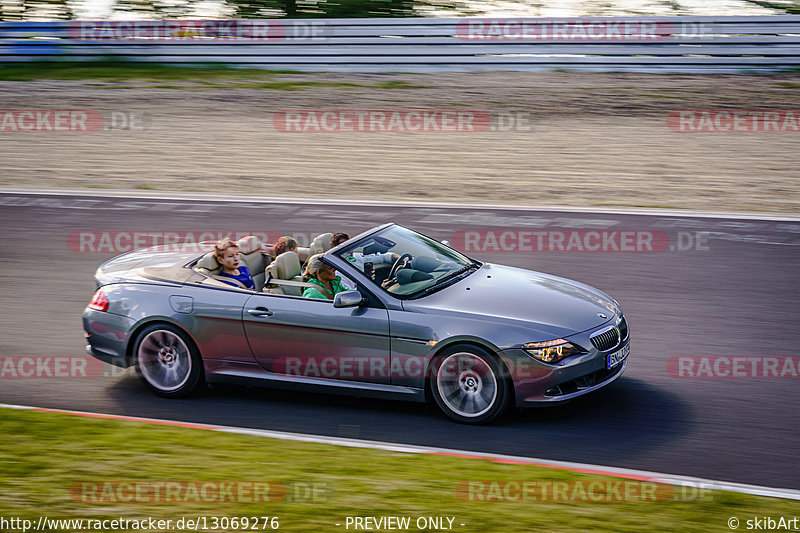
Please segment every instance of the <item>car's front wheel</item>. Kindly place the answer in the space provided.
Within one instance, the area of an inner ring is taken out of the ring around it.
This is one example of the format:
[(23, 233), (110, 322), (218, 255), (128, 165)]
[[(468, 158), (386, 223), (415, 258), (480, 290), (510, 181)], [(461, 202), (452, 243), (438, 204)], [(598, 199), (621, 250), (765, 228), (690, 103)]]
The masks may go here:
[(144, 383), (157, 394), (166, 397), (181, 397), (190, 394), (202, 383), (204, 374), (201, 359), (192, 341), (176, 327), (166, 324), (156, 324), (146, 328), (139, 333), (134, 344), (134, 355), (137, 372)]
[(433, 397), (440, 409), (451, 418), (462, 423), (477, 424), (486, 423), (500, 416), (507, 408), (512, 394), (510, 384), (503, 371), (504, 366), (484, 350), (475, 346), (465, 345), (451, 347), (435, 358), (430, 375), (430, 385)]

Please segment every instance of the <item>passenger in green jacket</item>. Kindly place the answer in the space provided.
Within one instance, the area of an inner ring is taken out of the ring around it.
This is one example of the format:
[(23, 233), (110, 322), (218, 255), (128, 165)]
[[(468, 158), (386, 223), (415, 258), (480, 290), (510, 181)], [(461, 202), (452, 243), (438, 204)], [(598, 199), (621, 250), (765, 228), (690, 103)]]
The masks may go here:
[(347, 291), (348, 289), (342, 285), (341, 280), (336, 274), (334, 268), (321, 261), (322, 254), (318, 254), (309, 258), (307, 267), (302, 281), (316, 285), (314, 287), (307, 287), (304, 291), (302, 296), (308, 298), (312, 298), (333, 300), (336, 293)]

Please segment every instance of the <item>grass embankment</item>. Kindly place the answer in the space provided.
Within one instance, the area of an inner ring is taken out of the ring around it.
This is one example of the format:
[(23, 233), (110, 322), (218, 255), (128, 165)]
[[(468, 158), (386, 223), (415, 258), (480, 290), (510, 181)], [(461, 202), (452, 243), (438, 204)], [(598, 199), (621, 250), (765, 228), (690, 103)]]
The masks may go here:
[[(721, 492), (714, 492), (695, 501), (639, 501), (589, 502), (576, 498), (567, 502), (471, 501), (458, 491), (469, 480), (485, 480), (615, 482), (620, 480), (538, 467), (502, 464), (453, 457), (410, 454), (298, 442), (128, 422), (79, 418), (64, 415), (0, 409), (0, 516), (36, 519), (43, 514), (51, 518), (140, 519), (149, 516), (160, 519), (200, 516), (278, 516), (283, 531), (345, 531), (346, 516), (409, 516), (414, 531), (417, 517), (454, 517), (453, 529), (466, 532), (581, 531), (729, 531), (727, 520), (738, 515), (744, 528), (746, 517), (800, 515), (800, 502)], [(88, 499), (75, 490), (76, 484), (91, 482), (101, 487), (118, 482), (193, 482), (204, 481), (270, 482), (288, 488), (287, 497), (278, 502), (230, 501), (207, 503), (188, 497), (176, 502), (90, 500), (101, 492), (90, 492)], [(297, 488), (312, 486), (318, 489), (312, 495)]]
[(119, 89), (139, 87), (135, 85), (119, 85), (123, 83), (155, 84), (150, 87), (157, 88), (195, 90), (226, 88), (242, 88), (293, 91), (314, 87), (329, 87), (345, 89), (359, 87), (369, 87), (381, 89), (412, 89), (421, 87), (401, 81), (391, 81), (372, 84), (321, 80), (281, 79), (281, 75), (302, 73), (291, 71), (274, 71), (258, 69), (237, 69), (221, 65), (199, 66), (189, 66), (113, 61), (91, 62), (35, 62), (0, 65), (0, 81), (75, 80), (111, 84), (109, 88)]

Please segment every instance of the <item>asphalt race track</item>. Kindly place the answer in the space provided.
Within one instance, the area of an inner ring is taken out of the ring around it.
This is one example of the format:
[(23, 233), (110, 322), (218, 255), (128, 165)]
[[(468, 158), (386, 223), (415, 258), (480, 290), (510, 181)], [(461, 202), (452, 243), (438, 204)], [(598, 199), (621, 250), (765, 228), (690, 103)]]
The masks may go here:
[[(586, 282), (613, 295), (626, 311), (632, 334), (632, 350), (626, 376), (610, 387), (561, 407), (512, 411), (493, 425), (475, 428), (450, 422), (432, 406), (334, 396), (220, 386), (189, 399), (167, 401), (150, 394), (132, 373), (119, 372), (87, 378), (16, 378), (0, 366), (0, 402), (379, 440), (608, 465), (800, 490), (800, 413), (800, 377), (783, 371), (783, 377), (760, 378), (749, 375), (749, 359), (742, 377), (721, 376), (682, 377), (668, 370), (668, 360), (680, 356), (795, 356), (800, 339), (797, 302), (800, 295), (800, 220), (627, 214), (464, 207), (396, 206), (316, 202), (306, 203), (106, 197), (76, 192), (74, 196), (1, 193), (0, 200), (2, 258), (0, 304), (0, 360), (13, 356), (85, 356), (80, 317), (94, 290), (93, 273), (99, 264), (117, 253), (81, 248), (80, 234), (224, 231), (314, 236), (325, 231), (345, 231), (353, 235), (390, 220), (456, 244), (467, 229), (477, 236), (466, 253), (481, 260), (539, 270)], [(664, 251), (612, 251), (580, 251), (573, 246), (562, 251), (522, 251), (519, 231), (546, 231), (546, 239), (584, 237), (593, 229), (614, 240), (613, 231), (637, 231), (655, 235)]]

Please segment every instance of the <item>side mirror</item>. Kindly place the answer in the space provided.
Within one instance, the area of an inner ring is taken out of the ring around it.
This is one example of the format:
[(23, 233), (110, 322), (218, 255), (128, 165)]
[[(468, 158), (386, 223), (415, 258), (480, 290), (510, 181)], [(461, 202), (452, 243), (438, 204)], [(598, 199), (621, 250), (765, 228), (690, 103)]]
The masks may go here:
[(442, 240), (441, 243), (444, 244), (444, 245), (449, 247), (450, 246), (450, 242), (447, 240)]
[(335, 294), (333, 305), (336, 308), (359, 307), (365, 300), (359, 291), (355, 290), (350, 290)]

